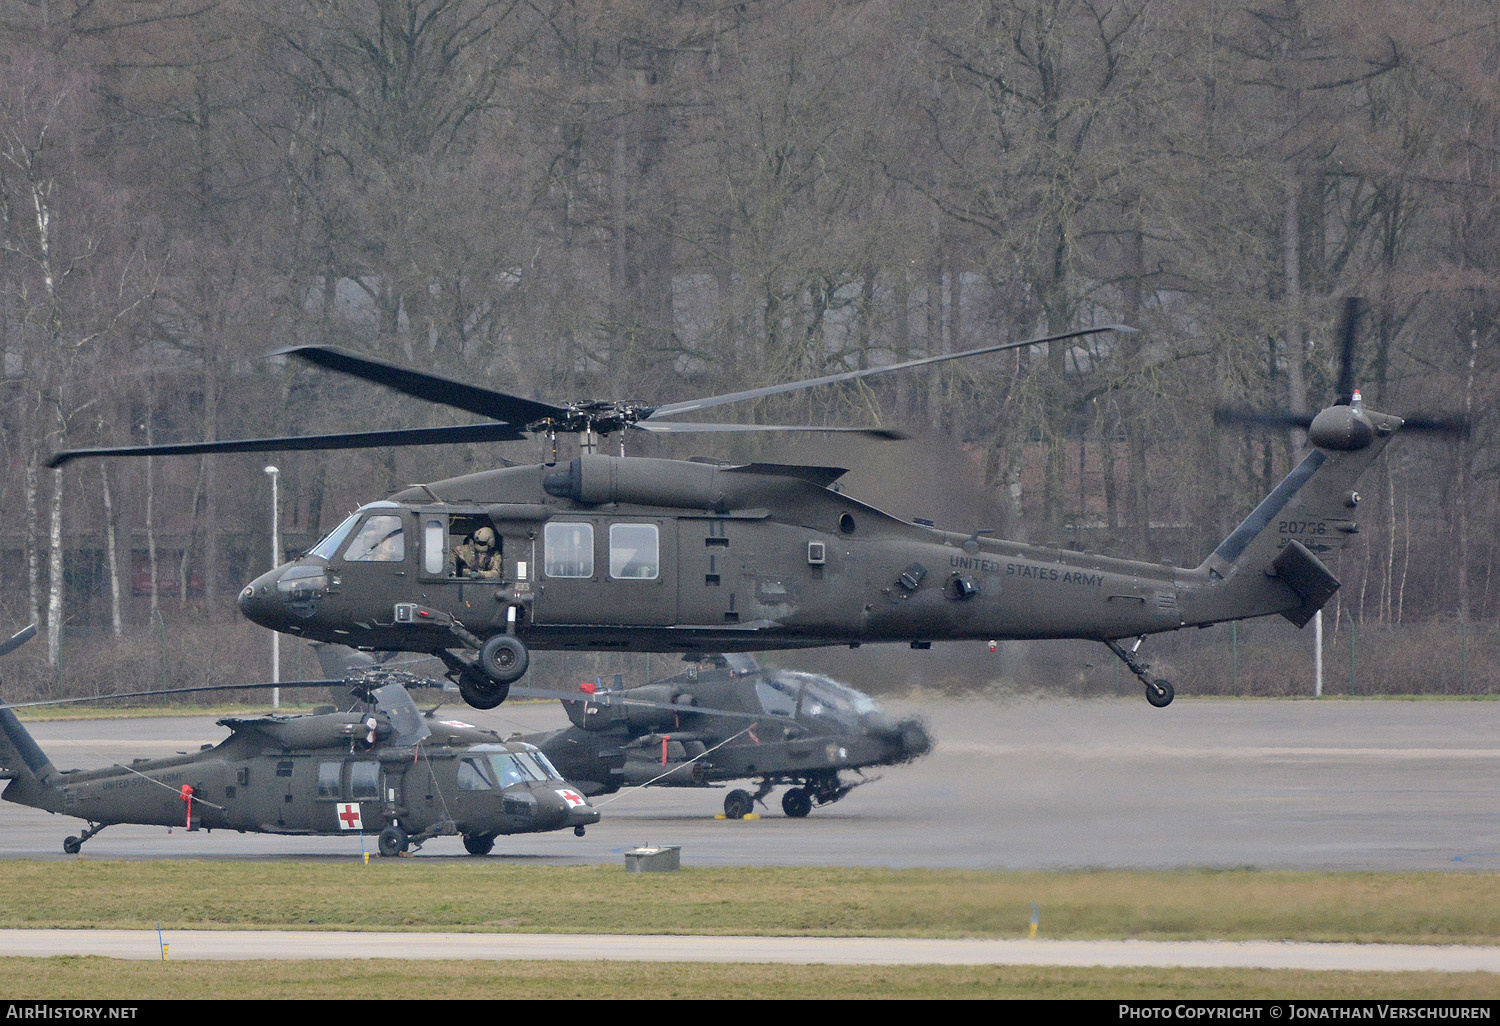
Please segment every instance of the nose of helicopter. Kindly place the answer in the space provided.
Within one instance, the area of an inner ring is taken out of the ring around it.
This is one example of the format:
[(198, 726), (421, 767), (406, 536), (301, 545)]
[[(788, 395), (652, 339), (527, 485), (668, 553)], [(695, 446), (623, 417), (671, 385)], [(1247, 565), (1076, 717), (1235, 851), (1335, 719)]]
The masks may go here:
[(288, 623), (288, 610), (277, 588), (277, 581), (286, 567), (282, 566), (258, 577), (244, 587), (238, 595), (238, 605), (243, 615), (254, 623), (275, 630), (281, 629)]
[[(577, 829), (600, 822), (600, 814), (581, 793), (570, 786), (546, 788), (544, 794), (538, 794), (538, 798), (542, 800), (551, 815), (558, 818), (560, 826)], [(533, 793), (543, 789), (537, 788)]]
[(246, 619), (250, 619), (263, 627), (273, 627), (273, 614), (281, 603), (276, 596), (276, 577), (281, 571), (281, 566), (267, 573), (263, 573), (240, 590), (240, 612), (245, 613)]
[(870, 714), (863, 719), (862, 725), (868, 735), (881, 739), (888, 747), (887, 752), (892, 761), (899, 763), (911, 761), (929, 753), (934, 747), (933, 740), (924, 723), (918, 718), (904, 719), (898, 722), (883, 714)]

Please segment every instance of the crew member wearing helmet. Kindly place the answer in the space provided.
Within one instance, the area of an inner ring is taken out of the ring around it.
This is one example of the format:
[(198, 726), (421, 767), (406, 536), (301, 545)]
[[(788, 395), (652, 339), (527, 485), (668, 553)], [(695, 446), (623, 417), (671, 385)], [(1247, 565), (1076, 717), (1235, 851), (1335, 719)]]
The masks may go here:
[(502, 561), (495, 532), (491, 527), (485, 526), (478, 529), (461, 544), (454, 549), (455, 573), (464, 577), (497, 578), (501, 576)]

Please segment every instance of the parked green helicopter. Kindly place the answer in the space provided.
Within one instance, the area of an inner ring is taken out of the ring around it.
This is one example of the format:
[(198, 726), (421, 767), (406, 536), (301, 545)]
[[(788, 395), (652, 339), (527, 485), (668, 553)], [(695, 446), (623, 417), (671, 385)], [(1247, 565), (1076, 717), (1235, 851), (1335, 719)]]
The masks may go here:
[[(217, 721), (231, 731), (226, 740), (193, 753), (87, 770), (57, 770), (9, 705), (0, 705), (0, 778), (9, 778), (1, 799), (85, 820), (87, 829), (64, 840), (64, 851), (72, 855), (108, 825), (134, 824), (294, 835), (377, 834), (379, 854), (394, 857), (437, 837), (459, 836), (470, 855), (488, 855), (499, 835), (571, 829), (580, 836), (600, 815), (578, 788), (566, 781), (535, 746), (457, 721), (439, 720), (418, 710), (407, 688), (443, 686), (398, 670), (373, 666), (341, 680), (283, 683), (278, 687), (347, 687), (356, 700), (349, 711), (292, 715), (236, 716)], [(270, 684), (169, 689), (103, 697), (120, 698), (208, 691), (267, 689)], [(28, 640), (36, 632), (31, 626), (0, 646), (0, 656)], [(65, 704), (86, 699), (25, 703), (21, 706)]]

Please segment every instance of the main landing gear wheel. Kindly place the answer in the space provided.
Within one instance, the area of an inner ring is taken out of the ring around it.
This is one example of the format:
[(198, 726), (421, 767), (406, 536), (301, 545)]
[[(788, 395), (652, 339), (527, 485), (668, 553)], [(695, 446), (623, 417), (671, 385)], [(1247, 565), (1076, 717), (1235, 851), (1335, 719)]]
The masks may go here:
[(495, 841), (495, 834), (467, 834), (463, 836), (463, 845), (469, 854), (475, 856), (484, 856), (489, 854), (493, 849)]
[(498, 685), (507, 686), (523, 677), (529, 665), (529, 653), (525, 645), (516, 637), (505, 633), (488, 639), (479, 650), (477, 664), (486, 677)]
[(812, 806), (812, 800), (807, 791), (801, 788), (793, 788), (784, 793), (781, 803), (784, 813), (791, 818), (804, 818), (810, 813)]
[(749, 792), (739, 789), (729, 791), (724, 800), (724, 810), (726, 818), (735, 820), (742, 819), (752, 813), (754, 806), (754, 801)]
[(378, 836), (378, 849), (381, 856), (386, 857), (395, 857), (406, 851), (409, 846), (409, 837), (399, 826), (391, 825), (383, 829)]
[(509, 684), (497, 684), (489, 680), (477, 672), (461, 674), (458, 684), (460, 695), (467, 704), (474, 708), (483, 710), (495, 708), (504, 702), (509, 692)]
[(66, 854), (75, 855), (81, 851), (82, 841), (78, 836), (68, 836), (63, 843), (63, 848)]
[(1170, 682), (1164, 679), (1157, 679), (1147, 685), (1145, 691), (1149, 704), (1157, 708), (1164, 708), (1172, 702), (1175, 694), (1173, 686)]

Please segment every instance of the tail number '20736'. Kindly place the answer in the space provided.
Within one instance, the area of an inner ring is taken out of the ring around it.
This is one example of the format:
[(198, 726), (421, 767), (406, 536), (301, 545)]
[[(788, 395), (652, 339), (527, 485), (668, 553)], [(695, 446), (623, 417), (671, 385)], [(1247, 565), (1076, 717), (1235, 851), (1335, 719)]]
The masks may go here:
[(1327, 524), (1323, 521), (1311, 521), (1292, 520), (1288, 521), (1279, 521), (1278, 532), (1283, 535), (1325, 535), (1327, 531)]

